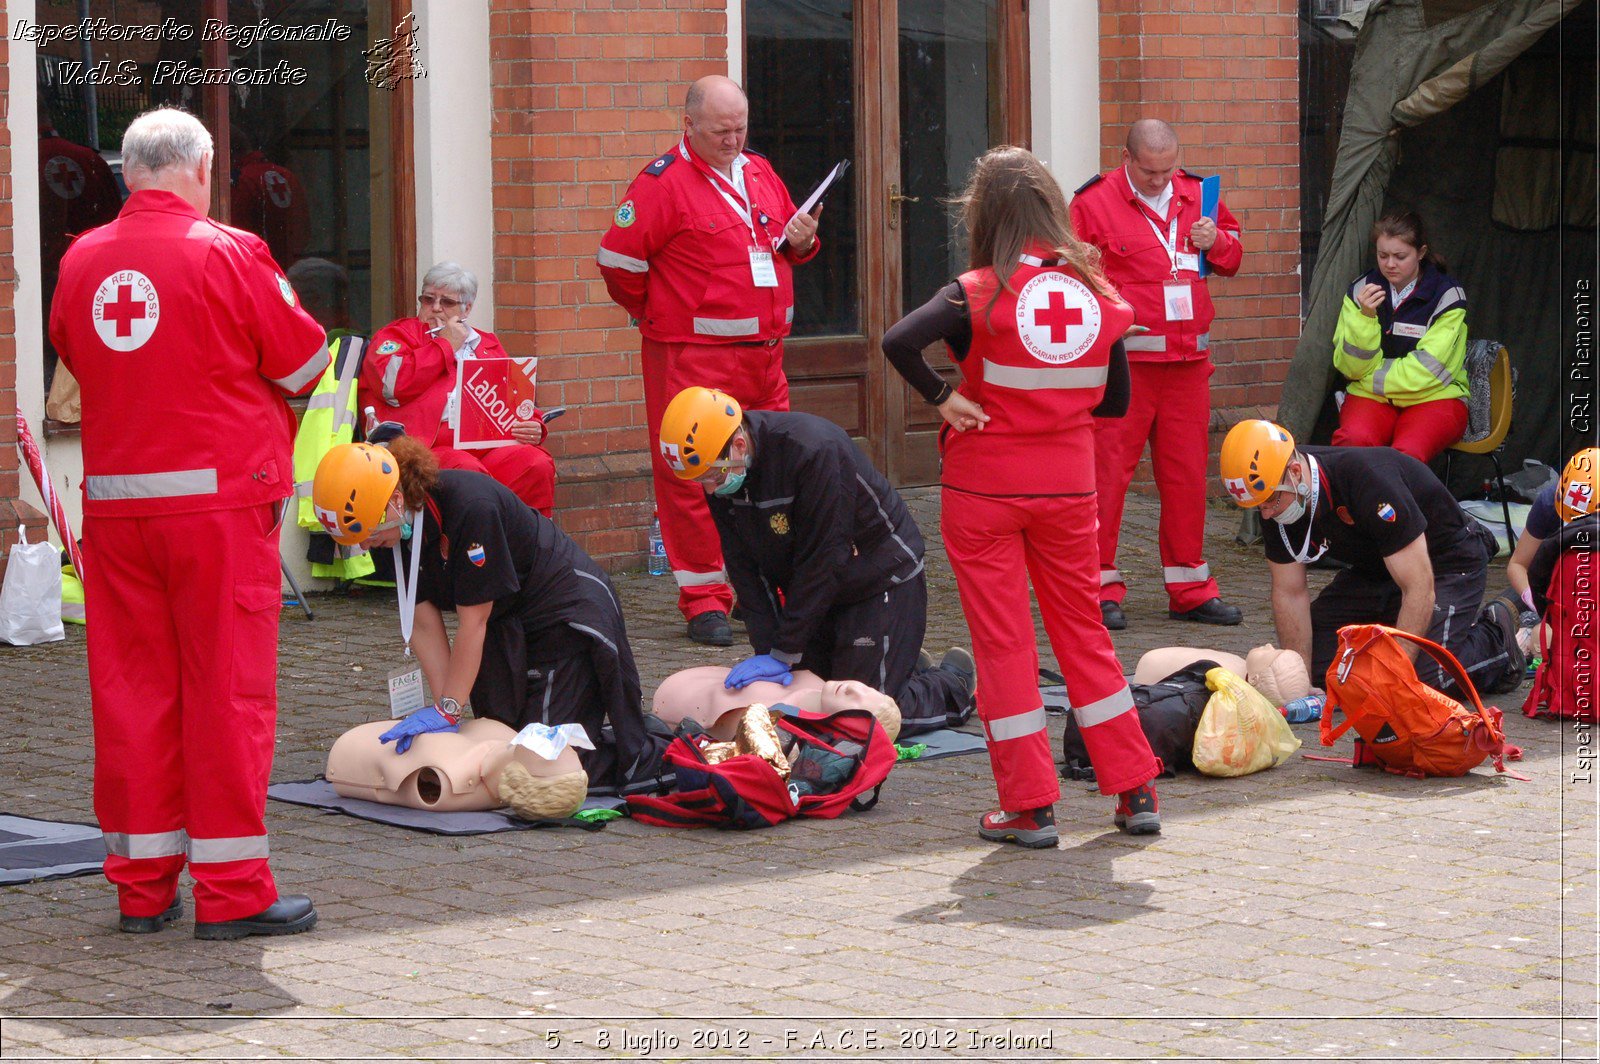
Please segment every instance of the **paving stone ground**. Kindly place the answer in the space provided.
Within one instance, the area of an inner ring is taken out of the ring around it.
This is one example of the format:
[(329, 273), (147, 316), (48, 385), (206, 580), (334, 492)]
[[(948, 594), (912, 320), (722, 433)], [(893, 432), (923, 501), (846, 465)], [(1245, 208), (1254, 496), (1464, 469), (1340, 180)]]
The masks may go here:
[[(118, 934), (113, 891), (97, 876), (0, 889), (0, 1059), (424, 1060), (727, 1059), (1445, 1060), (1594, 1059), (1596, 1050), (1596, 804), (1594, 783), (1573, 782), (1580, 741), (1572, 729), (1519, 716), (1520, 694), (1499, 699), (1530, 783), (1479, 770), (1462, 779), (1414, 781), (1301, 758), (1244, 780), (1184, 777), (1160, 784), (1164, 834), (1135, 841), (1111, 829), (1111, 801), (1070, 782), (1058, 808), (1062, 848), (1031, 853), (978, 840), (974, 821), (994, 800), (986, 758), (966, 757), (897, 768), (873, 812), (749, 833), (669, 832), (622, 820), (595, 834), (562, 828), (456, 839), (416, 833), (273, 802), (268, 811), (280, 888), (314, 895), (323, 921), (310, 935), (232, 943), (195, 942), (187, 919), (153, 937)], [(314, 777), (339, 732), (382, 713), (384, 678), (399, 649), (391, 599), (316, 598), (313, 623), (286, 609), (282, 620), (281, 709), (275, 780)], [(88, 821), (92, 744), (81, 628), (60, 644), (0, 651), (0, 811)], [(1209, 561), (1248, 620), (1237, 630), (1203, 628), (1167, 620), (1155, 548), (1155, 505), (1131, 501), (1121, 567), (1134, 582), (1117, 651), (1129, 672), (1144, 649), (1181, 642), (1241, 652), (1272, 637), (1263, 561), (1232, 538), (1238, 521), (1224, 508), (1211, 513)], [(669, 580), (632, 572), (617, 578), (646, 690), (685, 664), (735, 661), (740, 652), (703, 653), (684, 640)], [(909, 498), (930, 543), (931, 647), (967, 641), (937, 529), (937, 494), (921, 490)], [(1306, 752), (1349, 753), (1348, 740), (1321, 752), (1314, 725), (1300, 725)]]

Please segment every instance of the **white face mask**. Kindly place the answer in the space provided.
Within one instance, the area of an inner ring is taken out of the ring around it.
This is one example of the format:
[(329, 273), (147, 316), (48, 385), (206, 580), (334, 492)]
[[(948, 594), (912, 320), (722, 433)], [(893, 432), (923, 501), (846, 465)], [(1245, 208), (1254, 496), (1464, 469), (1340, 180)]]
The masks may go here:
[(1315, 458), (1306, 454), (1306, 482), (1294, 488), (1296, 499), (1282, 512), (1273, 518), (1284, 545), (1296, 562), (1308, 564), (1317, 560), (1329, 549), (1326, 540), (1313, 553), (1311, 547), (1315, 520), (1309, 521), (1302, 546), (1297, 550), (1290, 544), (1285, 529), (1305, 516), (1308, 511), (1314, 514), (1320, 493), (1320, 476)]

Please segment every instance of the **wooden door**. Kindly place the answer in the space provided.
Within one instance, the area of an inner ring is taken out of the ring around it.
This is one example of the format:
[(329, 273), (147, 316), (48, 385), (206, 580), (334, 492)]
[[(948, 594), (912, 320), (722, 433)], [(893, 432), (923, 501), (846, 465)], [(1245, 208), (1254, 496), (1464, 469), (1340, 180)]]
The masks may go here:
[[(797, 320), (785, 354), (793, 407), (826, 416), (845, 428), (897, 485), (929, 484), (938, 478), (934, 438), (938, 414), (905, 386), (880, 353), (882, 333), (907, 310), (921, 304), (963, 268), (964, 258), (949, 202), (965, 182), (974, 159), (993, 143), (1027, 143), (1026, 2), (1012, 0), (746, 0), (746, 83), (751, 100), (751, 147), (768, 155), (798, 203), (842, 157), (853, 160), (846, 186), (830, 193), (822, 220), (823, 250), (816, 260), (796, 269)], [(952, 375), (943, 352), (929, 352)]]

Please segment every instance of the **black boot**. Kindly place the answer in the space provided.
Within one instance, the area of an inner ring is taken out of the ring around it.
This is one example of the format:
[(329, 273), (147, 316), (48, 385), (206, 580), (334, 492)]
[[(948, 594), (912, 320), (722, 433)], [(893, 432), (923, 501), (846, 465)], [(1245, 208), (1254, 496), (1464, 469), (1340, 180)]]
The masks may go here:
[(138, 934), (148, 934), (157, 932), (183, 915), (182, 895), (176, 895), (166, 910), (153, 916), (139, 917), (120, 915), (119, 930), (125, 933)]
[(295, 934), (311, 930), (317, 922), (317, 914), (309, 897), (302, 895), (282, 896), (265, 910), (253, 916), (226, 921), (210, 922), (195, 922), (194, 938), (208, 940), (232, 940), (254, 935), (265, 935), (269, 936)]

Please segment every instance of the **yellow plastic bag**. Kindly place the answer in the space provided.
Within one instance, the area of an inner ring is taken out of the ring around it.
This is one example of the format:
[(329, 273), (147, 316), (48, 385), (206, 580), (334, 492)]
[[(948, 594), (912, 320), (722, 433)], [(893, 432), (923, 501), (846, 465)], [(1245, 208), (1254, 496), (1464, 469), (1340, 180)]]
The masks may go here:
[(1212, 692), (1196, 731), (1193, 748), (1194, 765), (1203, 774), (1220, 777), (1242, 776), (1281, 764), (1300, 748), (1301, 742), (1293, 733), (1282, 713), (1240, 677), (1226, 669), (1216, 668), (1206, 673), (1206, 685)]

